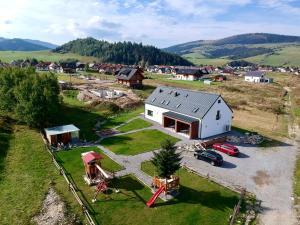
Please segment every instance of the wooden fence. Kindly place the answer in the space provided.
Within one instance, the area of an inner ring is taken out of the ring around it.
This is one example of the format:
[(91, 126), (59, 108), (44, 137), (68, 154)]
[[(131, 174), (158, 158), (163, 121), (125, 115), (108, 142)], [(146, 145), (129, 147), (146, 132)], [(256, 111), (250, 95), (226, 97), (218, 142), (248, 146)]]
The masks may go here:
[(82, 209), (82, 211), (85, 216), (87, 220), (90, 225), (96, 225), (88, 209), (81, 199), (78, 195), (75, 187), (76, 187), (74, 183), (73, 182), (69, 180), (63, 167), (59, 165), (59, 164), (56, 159), (55, 156), (48, 146), (47, 142), (42, 135), (42, 137), (45, 143), (45, 148), (50, 155), (51, 155), (53, 163), (57, 168), (60, 174), (61, 175), (63, 176), (67, 183), (69, 188), (69, 190), (74, 196), (76, 200)]
[(241, 192), (240, 198), (237, 204), (234, 208), (232, 216), (231, 216), (229, 225), (233, 225), (235, 223), (236, 219), (240, 212), (241, 205), (246, 194), (246, 189), (243, 189)]

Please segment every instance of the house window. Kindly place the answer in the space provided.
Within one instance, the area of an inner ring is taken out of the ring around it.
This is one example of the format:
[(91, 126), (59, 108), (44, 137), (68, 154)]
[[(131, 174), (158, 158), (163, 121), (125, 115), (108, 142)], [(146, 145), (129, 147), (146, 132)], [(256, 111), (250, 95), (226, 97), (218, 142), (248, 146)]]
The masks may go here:
[(153, 111), (151, 110), (147, 110), (147, 115), (149, 116), (153, 116)]
[(221, 103), (221, 100), (219, 98), (218, 103)]
[(221, 116), (220, 114), (220, 110), (218, 110), (216, 116), (216, 120), (219, 120)]

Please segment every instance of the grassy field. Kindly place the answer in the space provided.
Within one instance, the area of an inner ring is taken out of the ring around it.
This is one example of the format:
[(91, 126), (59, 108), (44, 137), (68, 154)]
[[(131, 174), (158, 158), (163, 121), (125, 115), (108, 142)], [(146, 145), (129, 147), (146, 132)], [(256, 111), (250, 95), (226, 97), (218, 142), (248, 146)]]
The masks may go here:
[(210, 85), (204, 84), (204, 82), (202, 81), (195, 81), (179, 80), (175, 80), (169, 79), (173, 76), (169, 75), (161, 75), (149, 73), (144, 74), (146, 75), (148, 79), (144, 80), (144, 82), (146, 85), (153, 86), (165, 85), (166, 86), (173, 86), (181, 88), (191, 89), (198, 90), (204, 90), (209, 89), (209, 86), (218, 86), (220, 83), (216, 82), (212, 82), (212, 84)]
[[(184, 170), (179, 171), (182, 185), (180, 191), (180, 195), (172, 201), (166, 202), (159, 200), (156, 203), (155, 208), (149, 208), (145, 207), (145, 203), (152, 195), (149, 189), (143, 185), (133, 176), (125, 176), (121, 178), (115, 179), (109, 183), (110, 190), (107, 195), (99, 194), (95, 203), (90, 202), (94, 194), (94, 188), (87, 186), (82, 179), (83, 171), (83, 166), (80, 170), (72, 160), (78, 161), (76, 155), (70, 154), (67, 158), (66, 155), (60, 155), (61, 162), (76, 184), (80, 194), (87, 203), (92, 212), (94, 217), (99, 224), (114, 224), (133, 225), (146, 224), (144, 225), (157, 224), (192, 225), (194, 224), (213, 225), (226, 224), (233, 207), (238, 202), (238, 195), (221, 186), (203, 179)], [(114, 192), (115, 189), (120, 189), (119, 193)]]
[(172, 141), (176, 142), (179, 140), (178, 139), (161, 132), (157, 130), (142, 130), (144, 131), (140, 131), (128, 134), (111, 137), (104, 139), (101, 141), (101, 145), (109, 149), (117, 154), (129, 155), (133, 155), (154, 150), (159, 149), (160, 147), (161, 142), (166, 139), (170, 139)]
[(135, 119), (128, 123), (123, 125), (117, 129), (118, 131), (122, 132), (126, 132), (130, 131), (144, 128), (149, 127), (152, 125), (151, 123), (142, 119), (138, 118), (136, 119)]
[(138, 116), (139, 115), (143, 112), (144, 112), (144, 107), (139, 107), (134, 109), (133, 109), (129, 111), (122, 112), (118, 114), (116, 114), (106, 119), (104, 123), (101, 128), (104, 129), (108, 129), (113, 128), (120, 125), (124, 123), (130, 119), (131, 119)]
[(67, 190), (67, 185), (54, 166), (50, 156), (45, 149), (40, 134), (34, 130), (32, 130), (25, 126), (16, 125), (12, 119), (0, 117), (0, 142), (1, 146), (0, 157), (0, 212), (1, 224), (5, 225), (16, 224), (31, 224), (31, 218), (39, 211), (47, 191), (51, 184), (59, 194), (60, 193), (67, 205), (70, 213), (76, 212), (81, 215), (80, 209), (77, 205), (74, 198)]
[(300, 204), (300, 159), (299, 154), (297, 159), (295, 168), (294, 173), (295, 180), (294, 181), (294, 192), (296, 196), (296, 202), (294, 203), (299, 204)]
[(251, 62), (263, 65), (280, 66), (300, 66), (300, 47), (299, 45), (295, 45), (293, 46), (287, 46), (279, 49), (275, 54), (268, 55), (261, 55), (253, 57), (247, 58), (244, 60)]
[[(274, 53), (268, 54), (263, 54), (255, 56), (241, 59), (251, 62), (262, 65), (279, 66), (300, 66), (300, 44), (282, 43), (284, 44), (268, 44), (246, 45), (248, 48), (259, 47), (273, 49)], [(201, 47), (193, 49), (191, 53), (183, 55), (183, 57), (187, 59), (196, 65), (203, 65), (224, 66), (229, 62), (234, 60), (227, 56), (216, 58), (210, 58), (206, 57), (203, 53), (212, 49), (220, 48), (220, 46), (216, 47), (217, 46), (201, 46)], [(238, 45), (228, 45), (223, 48), (228, 48), (237, 47)], [(241, 60), (240, 58), (235, 60)]]
[(66, 151), (61, 151), (56, 153), (56, 155), (58, 162), (62, 164), (65, 167), (64, 162), (66, 163), (68, 168), (72, 167), (74, 171), (76, 169), (78, 170), (78, 174), (84, 172), (84, 168), (81, 157), (81, 153), (85, 152), (92, 151), (100, 153), (103, 157), (101, 161), (101, 165), (104, 169), (109, 171), (111, 172), (115, 172), (119, 171), (123, 169), (123, 167), (111, 159), (100, 150), (96, 147), (80, 147), (82, 148), (78, 148)]
[(0, 61), (6, 62), (10, 62), (13, 60), (23, 59), (30, 58), (35, 58), (38, 60), (46, 61), (57, 62), (61, 60), (72, 59), (77, 59), (82, 62), (88, 62), (99, 61), (97, 58), (93, 57), (81, 56), (77, 54), (67, 53), (65, 54), (55, 53), (48, 51), (0, 51)]

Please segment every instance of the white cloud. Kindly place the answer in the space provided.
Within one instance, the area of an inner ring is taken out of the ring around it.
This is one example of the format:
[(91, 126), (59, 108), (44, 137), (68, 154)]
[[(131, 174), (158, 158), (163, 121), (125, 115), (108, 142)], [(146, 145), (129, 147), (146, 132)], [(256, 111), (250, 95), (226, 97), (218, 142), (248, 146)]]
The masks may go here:
[[(232, 8), (240, 7), (246, 9), (249, 4), (259, 3), (258, 7), (266, 8), (266, 10), (273, 9), (278, 10), (278, 16), (285, 12), (281, 8), (297, 13), (299, 8), (292, 6), (292, 0), (198, 0), (151, 0), (147, 1), (133, 0), (48, 0), (41, 1), (36, 0), (1, 0), (4, 1), (0, 10), (0, 36), (9, 37), (20, 37), (38, 39), (49, 41), (60, 44), (73, 39), (81, 37), (91, 36), (112, 41), (127, 40), (142, 42), (159, 46), (166, 46), (182, 42), (200, 39), (211, 39), (220, 38), (229, 35), (248, 32), (264, 32), (300, 34), (296, 23), (292, 24), (271, 23), (271, 26), (266, 20), (256, 21), (249, 18), (246, 22), (239, 19), (238, 21), (219, 19), (231, 13)], [(297, 20), (297, 15), (292, 19)]]

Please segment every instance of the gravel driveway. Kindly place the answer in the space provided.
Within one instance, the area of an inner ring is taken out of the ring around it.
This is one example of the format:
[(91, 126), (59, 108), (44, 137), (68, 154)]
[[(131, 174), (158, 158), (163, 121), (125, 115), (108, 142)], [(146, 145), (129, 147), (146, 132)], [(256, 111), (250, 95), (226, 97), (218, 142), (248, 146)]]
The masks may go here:
[(263, 211), (259, 218), (261, 224), (270, 225), (289, 225), (296, 224), (293, 212), (292, 190), (293, 170), (297, 152), (296, 146), (285, 144), (281, 146), (269, 148), (238, 146), (242, 154), (238, 158), (228, 156), (222, 153), (221, 153), (224, 159), (224, 163), (222, 167), (213, 167), (208, 163), (195, 159), (191, 155), (185, 154), (183, 159), (183, 163), (199, 172), (200, 174), (207, 175), (214, 178), (222, 183), (233, 187), (238, 186), (245, 187), (249, 191), (256, 194), (257, 198), (262, 200)]

